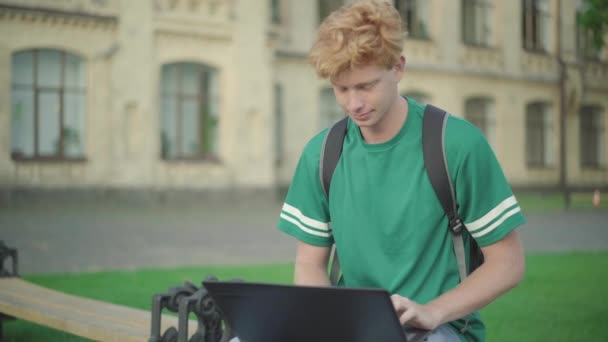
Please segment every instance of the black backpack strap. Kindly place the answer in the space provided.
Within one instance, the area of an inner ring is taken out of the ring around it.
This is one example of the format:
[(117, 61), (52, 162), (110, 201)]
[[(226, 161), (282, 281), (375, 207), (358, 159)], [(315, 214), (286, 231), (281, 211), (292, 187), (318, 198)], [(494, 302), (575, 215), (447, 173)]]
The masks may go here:
[(321, 186), (328, 199), (331, 181), (334, 172), (342, 153), (343, 143), (346, 133), (348, 118), (348, 116), (333, 124), (326, 136), (323, 143), (320, 159), (320, 174)]
[[(319, 170), (321, 186), (328, 200), (331, 181), (334, 172), (342, 153), (344, 139), (346, 134), (348, 118), (348, 116), (333, 124), (324, 140), (321, 152)], [(335, 246), (332, 250), (330, 258), (329, 275), (330, 283), (333, 285), (337, 285), (341, 274), (339, 260)]]
[(445, 129), (449, 115), (444, 111), (431, 105), (427, 105), (425, 110), (423, 122), (423, 154), (426, 171), (432, 186), (448, 218), (448, 224), (451, 231), (461, 279), (464, 280), (468, 274), (466, 266), (466, 261), (463, 237), (461, 235), (464, 225), (458, 215), (456, 199), (447, 163), (445, 151)]
[(423, 122), (423, 148), (424, 162), (427, 173), (434, 190), (449, 220), (449, 226), (453, 233), (459, 234), (464, 226), (457, 214), (457, 207), (453, 185), (448, 170), (447, 159), (445, 153), (445, 144), (444, 137), (445, 129), (449, 115), (443, 110), (428, 104), (425, 110)]
[[(423, 121), (423, 154), (426, 171), (432, 186), (448, 218), (448, 223), (452, 238), (454, 250), (457, 260), (460, 278), (462, 282), (468, 275), (466, 264), (464, 237), (461, 233), (465, 227), (458, 215), (457, 210), (457, 203), (454, 189), (449, 172), (445, 150), (445, 131), (449, 115), (443, 110), (428, 104), (425, 109)], [(463, 334), (470, 328), (469, 324), (470, 316), (466, 317), (463, 328), (460, 330)], [(473, 239), (470, 243), (474, 243)]]

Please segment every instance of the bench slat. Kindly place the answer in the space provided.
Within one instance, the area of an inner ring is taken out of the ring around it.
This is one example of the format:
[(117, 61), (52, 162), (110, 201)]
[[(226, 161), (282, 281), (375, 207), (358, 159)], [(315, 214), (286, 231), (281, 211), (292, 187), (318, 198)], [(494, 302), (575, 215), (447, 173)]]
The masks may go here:
[[(67, 294), (42, 287), (17, 278), (1, 278), (0, 283), (0, 312), (22, 319), (77, 335), (97, 340), (110, 341), (148, 341), (150, 332), (151, 313), (147, 311), (89, 299)], [(172, 326), (177, 327), (177, 317), (166, 315), (162, 316), (162, 331)], [(190, 335), (195, 331), (197, 324), (193, 319), (189, 321)]]
[(53, 290), (28, 282), (18, 278), (7, 278), (5, 279), (0, 279), (0, 294), (5, 295), (19, 295), (23, 297), (23, 300), (27, 300), (35, 302), (49, 302), (61, 305), (72, 307), (76, 310), (81, 310), (90, 312), (94, 311), (100, 314), (109, 316), (116, 315), (132, 321), (143, 322), (149, 321), (150, 317), (142, 317), (140, 313), (130, 310), (131, 308), (87, 298), (70, 295), (65, 293)]

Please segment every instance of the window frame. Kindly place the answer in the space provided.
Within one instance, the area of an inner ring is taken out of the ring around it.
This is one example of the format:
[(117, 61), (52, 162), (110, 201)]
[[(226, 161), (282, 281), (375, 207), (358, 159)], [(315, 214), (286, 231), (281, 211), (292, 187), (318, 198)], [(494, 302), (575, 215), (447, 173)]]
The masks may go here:
[[(428, 18), (421, 18), (420, 11), (421, 6), (419, 0), (394, 0), (394, 6), (401, 16), (403, 28), (407, 33), (407, 39), (424, 40), (430, 40), (430, 35), (429, 22)], [(421, 0), (425, 2), (430, 0)], [(429, 6), (428, 2), (425, 6)], [(422, 27), (418, 25), (422, 23)]]
[[(527, 103), (525, 111), (525, 158), (526, 164), (529, 169), (546, 169), (554, 167), (553, 158), (554, 151), (552, 149), (554, 130), (554, 119), (552, 115), (550, 103), (541, 101)], [(532, 149), (536, 142), (540, 144), (537, 148), (540, 154), (539, 159), (533, 155), (536, 151)], [(532, 110), (538, 108), (538, 110)]]
[(546, 1), (549, 7), (551, 5), (550, 0), (522, 0), (522, 45), (523, 49), (529, 52), (544, 54), (549, 54), (550, 47), (550, 38), (548, 38), (549, 41), (545, 41), (543, 37), (543, 25), (546, 25), (546, 29), (552, 31), (550, 7), (547, 11), (543, 11), (540, 1)]
[[(208, 120), (208, 116), (213, 116), (213, 88), (211, 78), (219, 78), (219, 71), (215, 68), (204, 63), (184, 61), (168, 63), (161, 65), (160, 97), (161, 105), (159, 106), (161, 115), (160, 134), (161, 143), (160, 150), (160, 158), (165, 162), (180, 161), (205, 162), (220, 162), (218, 151), (214, 150), (212, 145), (208, 146), (204, 142), (207, 138), (205, 134)], [(195, 99), (198, 109), (197, 116), (199, 129), (197, 130), (199, 143), (199, 152), (193, 155), (189, 155), (183, 151), (184, 136), (183, 131), (183, 125), (184, 117), (183, 106), (184, 102)], [(163, 116), (168, 114), (164, 113), (164, 102), (166, 97), (172, 97), (175, 102), (175, 109), (174, 113), (177, 117), (172, 119), (175, 126), (176, 133), (175, 137), (176, 149), (176, 154), (172, 157), (169, 152), (165, 152), (165, 148), (163, 144), (163, 134), (166, 128), (164, 124)], [(183, 85), (183, 69), (187, 66), (194, 66), (197, 70), (197, 77), (198, 85), (200, 86), (201, 77), (208, 77), (207, 84), (207, 89), (198, 89), (198, 94), (189, 94), (184, 92)], [(163, 88), (164, 81), (163, 72), (164, 67), (176, 67), (176, 90), (173, 92), (166, 92)], [(219, 109), (215, 108), (218, 111), (214, 129), (216, 136), (219, 130)]]
[(281, 25), (283, 22), (283, 14), (282, 16), (283, 9), (284, 3), (283, 5), (283, 0), (270, 0), (270, 20), (273, 25)]
[[(605, 157), (605, 151), (603, 151), (604, 155), (602, 159), (602, 147), (606, 145), (606, 119), (604, 110), (601, 105), (591, 104), (580, 106), (579, 117), (579, 164), (582, 169), (603, 169), (607, 168)], [(590, 148), (595, 153), (589, 153)]]
[(345, 0), (317, 0), (317, 14), (318, 24), (321, 24), (326, 17), (334, 11), (346, 4), (345, 3)]
[[(493, 3), (489, 0), (462, 0), (461, 5), (462, 5), (461, 26), (461, 35), (462, 41), (465, 45), (479, 47), (490, 47), (492, 43), (491, 15), (493, 8)], [(472, 12), (474, 16), (473, 20), (468, 20), (467, 15), (471, 13), (466, 10), (469, 6), (472, 7)], [(470, 37), (467, 28), (467, 23), (472, 23), (473, 27), (472, 31), (473, 37)], [(483, 27), (480, 28), (477, 16), (481, 13), (480, 17), (483, 22)], [(479, 31), (481, 38), (478, 39)]]
[[(28, 90), (32, 91), (33, 126), (33, 144), (34, 150), (32, 156), (27, 156), (22, 153), (15, 152), (11, 141), (11, 159), (15, 161), (24, 162), (37, 162), (41, 161), (56, 162), (82, 162), (87, 160), (86, 155), (86, 132), (88, 112), (87, 101), (87, 86), (86, 63), (82, 57), (62, 49), (44, 48), (35, 48), (16, 51), (10, 56), (13, 61), (18, 53), (32, 53), (32, 85), (18, 84), (11, 80), (11, 93), (10, 98), (12, 104), (15, 90)], [(40, 95), (46, 93), (51, 93), (56, 95), (58, 99), (59, 131), (58, 139), (59, 145), (58, 152), (51, 155), (41, 153), (40, 138), (41, 131), (40, 106), (39, 101)], [(65, 98), (66, 94), (76, 94), (81, 96), (84, 101), (84, 138), (81, 144), (82, 154), (78, 156), (69, 156), (65, 154), (67, 137), (66, 130), (66, 121)], [(42, 51), (51, 51), (59, 53), (60, 57), (59, 86), (40, 85), (39, 72), (39, 56)], [(66, 86), (66, 57), (76, 58), (83, 73), (83, 86)], [(11, 104), (11, 120), (13, 120), (12, 108)], [(11, 126), (11, 134), (17, 134), (13, 131)], [(11, 72), (15, 71), (11, 67)]]
[[(465, 119), (478, 128), (482, 133), (490, 145), (495, 149), (496, 141), (496, 124), (495, 101), (492, 97), (482, 96), (477, 96), (475, 97), (470, 97), (465, 100), (465, 110), (464, 115)], [(473, 109), (476, 106), (482, 110), (477, 112)], [(480, 120), (482, 124), (479, 124)]]

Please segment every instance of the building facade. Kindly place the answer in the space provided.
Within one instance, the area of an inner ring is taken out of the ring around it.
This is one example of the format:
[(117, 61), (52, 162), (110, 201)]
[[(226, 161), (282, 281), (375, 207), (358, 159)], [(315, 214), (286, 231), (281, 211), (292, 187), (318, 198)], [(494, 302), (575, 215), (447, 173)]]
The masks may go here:
[[(288, 184), (302, 149), (308, 139), (343, 115), (335, 102), (329, 82), (319, 79), (305, 60), (320, 20), (344, 1), (243, 0), (0, 0), (0, 189), (118, 188), (222, 190), (248, 188), (270, 189)], [(522, 187), (557, 187), (564, 184), (580, 188), (608, 187), (608, 60), (606, 50), (599, 51), (588, 45), (588, 35), (578, 28), (576, 14), (583, 4), (575, 0), (530, 0), (514, 1), (480, 0), (393, 0), (404, 19), (408, 34), (405, 44), (406, 74), (400, 85), (402, 94), (434, 104), (475, 123), (489, 139), (512, 185)]]

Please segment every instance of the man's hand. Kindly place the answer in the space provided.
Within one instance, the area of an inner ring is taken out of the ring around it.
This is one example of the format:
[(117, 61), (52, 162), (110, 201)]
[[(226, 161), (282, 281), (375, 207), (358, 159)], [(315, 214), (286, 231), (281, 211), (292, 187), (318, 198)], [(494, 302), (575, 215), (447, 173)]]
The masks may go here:
[(417, 303), (409, 299), (396, 294), (391, 296), (391, 300), (399, 318), (401, 324), (407, 324), (414, 327), (427, 330), (432, 330), (438, 327), (441, 322), (439, 315), (428, 306)]

